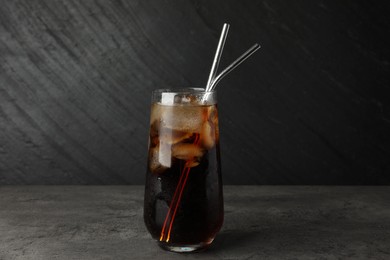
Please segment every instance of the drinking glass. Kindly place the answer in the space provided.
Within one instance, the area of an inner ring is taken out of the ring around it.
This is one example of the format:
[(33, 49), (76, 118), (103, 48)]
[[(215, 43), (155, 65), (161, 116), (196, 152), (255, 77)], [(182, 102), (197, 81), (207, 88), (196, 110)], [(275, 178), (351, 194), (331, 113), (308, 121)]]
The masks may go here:
[(194, 88), (176, 90), (162, 89), (153, 91), (150, 120), (149, 144), (144, 203), (144, 221), (149, 232), (163, 249), (176, 252), (191, 252), (205, 249), (212, 243), (223, 222), (223, 197), (220, 159), (217, 96), (216, 92), (204, 92), (204, 89)]

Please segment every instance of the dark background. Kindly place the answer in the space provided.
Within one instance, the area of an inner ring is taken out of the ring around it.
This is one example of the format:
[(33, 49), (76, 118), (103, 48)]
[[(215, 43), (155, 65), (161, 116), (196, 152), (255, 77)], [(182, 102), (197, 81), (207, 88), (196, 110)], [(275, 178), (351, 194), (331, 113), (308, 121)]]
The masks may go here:
[(25, 1), (10, 0), (1, 2), (0, 9), (0, 184), (144, 184), (146, 164), (150, 95), (155, 88), (205, 86), (223, 22), (229, 22), (231, 26), (220, 68), (227, 65), (255, 42), (259, 42), (263, 48), (218, 85), (219, 98), (223, 177), (225, 184), (390, 184), (390, 97), (389, 93), (390, 57), (390, 10), (388, 1), (269, 1), (137, 1), (45, 0)]

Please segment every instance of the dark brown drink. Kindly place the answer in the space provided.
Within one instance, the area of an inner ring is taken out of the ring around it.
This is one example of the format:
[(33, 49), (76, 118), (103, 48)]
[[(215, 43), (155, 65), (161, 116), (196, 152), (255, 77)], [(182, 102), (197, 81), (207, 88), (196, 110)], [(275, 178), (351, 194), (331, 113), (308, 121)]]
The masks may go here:
[(218, 120), (217, 104), (206, 100), (215, 99), (215, 92), (205, 100), (195, 89), (191, 93), (179, 92), (164, 104), (164, 98), (156, 100), (152, 105), (151, 113), (149, 151), (149, 156), (146, 180), (144, 208), (144, 219), (148, 230), (164, 249), (179, 252), (187, 252), (202, 249), (210, 245), (222, 225), (223, 219), (223, 205), (222, 184), (220, 168)]

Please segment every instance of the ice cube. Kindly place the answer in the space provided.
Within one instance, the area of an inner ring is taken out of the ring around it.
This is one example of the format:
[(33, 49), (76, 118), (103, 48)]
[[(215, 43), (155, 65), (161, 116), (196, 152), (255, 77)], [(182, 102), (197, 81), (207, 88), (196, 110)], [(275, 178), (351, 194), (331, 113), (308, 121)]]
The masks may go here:
[(162, 111), (161, 106), (162, 108), (162, 106), (156, 103), (154, 103), (153, 105), (152, 103), (151, 109), (150, 122), (151, 124), (157, 121), (158, 122), (159, 122), (161, 117)]
[(163, 172), (165, 170), (171, 167), (171, 150), (169, 145), (164, 144), (151, 148), (150, 147), (149, 156), (149, 163), (150, 171), (155, 174), (159, 174)]
[(203, 118), (203, 112), (204, 108), (200, 106), (182, 105), (175, 106), (161, 105), (157, 105), (161, 107), (155, 111), (159, 110), (160, 115), (160, 119), (162, 126), (170, 129), (179, 130), (186, 132), (194, 132), (199, 133), (201, 129)]
[(161, 142), (160, 140), (159, 151), (159, 163), (164, 166), (169, 168), (170, 166), (171, 168), (171, 145), (162, 143)]
[(185, 165), (187, 167), (191, 168), (199, 165), (200, 163), (199, 161), (195, 160), (190, 160), (192, 161), (187, 161)]
[(210, 149), (214, 146), (215, 142), (215, 131), (214, 127), (211, 126), (210, 122), (206, 121), (203, 125), (201, 134), (200, 136), (202, 144), (206, 149)]
[(157, 145), (158, 145), (159, 141), (158, 134), (159, 136), (159, 123), (156, 119), (150, 126), (150, 132), (149, 136), (150, 138), (150, 145), (153, 147)]
[(194, 144), (182, 143), (181, 143), (174, 145), (172, 148), (172, 156), (178, 159), (189, 161), (190, 160), (195, 160), (203, 155), (203, 149), (198, 146)]
[(160, 134), (159, 136), (160, 142), (166, 143), (171, 145), (174, 144), (178, 143), (186, 139), (190, 138), (193, 134), (191, 133), (178, 130), (174, 130), (167, 128), (164, 127), (160, 129)]
[(216, 105), (210, 105), (212, 106), (208, 106), (207, 109), (207, 118), (211, 121), (213, 121), (214, 118), (217, 117), (217, 110)]
[(218, 141), (219, 139), (219, 132), (218, 117), (218, 113), (217, 106), (215, 105), (211, 106), (210, 105), (208, 112), (209, 112), (208, 117), (208, 119), (210, 123), (210, 125), (213, 131), (211, 134), (211, 135), (213, 138), (214, 143)]

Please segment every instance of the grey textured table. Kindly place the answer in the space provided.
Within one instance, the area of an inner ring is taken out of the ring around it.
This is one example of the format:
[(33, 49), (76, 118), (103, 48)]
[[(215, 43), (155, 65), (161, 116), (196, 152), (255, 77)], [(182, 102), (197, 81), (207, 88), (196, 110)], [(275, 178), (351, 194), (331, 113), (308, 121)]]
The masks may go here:
[(225, 186), (225, 222), (222, 230), (209, 250), (201, 253), (182, 255), (163, 251), (152, 240), (144, 226), (142, 216), (143, 208), (143, 187), (139, 186), (0, 186), (0, 259), (240, 259), (390, 259), (390, 187), (336, 187), (312, 186)]

